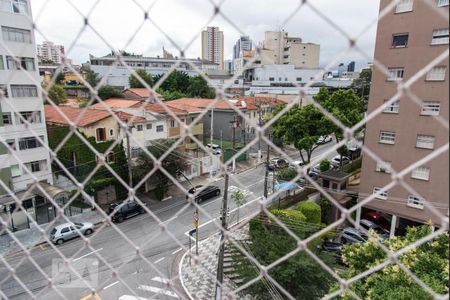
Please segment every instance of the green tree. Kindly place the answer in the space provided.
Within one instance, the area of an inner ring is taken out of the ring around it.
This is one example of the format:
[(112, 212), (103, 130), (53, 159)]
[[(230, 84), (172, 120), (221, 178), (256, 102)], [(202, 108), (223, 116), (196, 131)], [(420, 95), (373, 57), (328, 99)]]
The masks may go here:
[(347, 146), (345, 145), (343, 145), (337, 149), (336, 148), (336, 152), (340, 155), (340, 162), (339, 164), (340, 166), (341, 171), (343, 166), (342, 164), (342, 160), (344, 156), (348, 156), (349, 155), (349, 151)]
[[(327, 135), (331, 130), (329, 121), (314, 105), (310, 104), (302, 107), (295, 105), (287, 112), (283, 115), (274, 123), (273, 130), (274, 137), (294, 145), (297, 150), (299, 150), (300, 156), (304, 164), (306, 164), (310, 161), (312, 153), (318, 146), (316, 143), (319, 137), (323, 135)], [(274, 114), (276, 116), (282, 108), (277, 108)]]
[(287, 167), (288, 168), (284, 168), (277, 170), (276, 175), (276, 179), (280, 181), (289, 181), (293, 180), (296, 177), (298, 173), (296, 169)]
[[(177, 150), (172, 150), (164, 159), (161, 163), (161, 167), (165, 169), (171, 176), (176, 177), (179, 171), (184, 171), (187, 166), (187, 161), (184, 155)], [(141, 179), (154, 168), (155, 162), (151, 157), (144, 152), (142, 152), (137, 159), (136, 165), (133, 170), (133, 177)], [(169, 178), (158, 168), (151, 177), (151, 180), (156, 183), (155, 194), (159, 200), (163, 199), (169, 187)], [(170, 140), (160, 139), (162, 140), (155, 140), (151, 145), (146, 148), (157, 160), (167, 152), (174, 142)]]
[(204, 78), (199, 75), (194, 77), (190, 77), (189, 81), (189, 85), (186, 91), (186, 93), (190, 96), (188, 97), (199, 98), (207, 98), (211, 99), (215, 98), (215, 91), (213, 88), (209, 87), (207, 82)]
[[(165, 91), (172, 92), (180, 92), (186, 94), (187, 94), (187, 90), (190, 84), (190, 78), (186, 72), (185, 72), (174, 70), (169, 75), (161, 84), (159, 87), (163, 90)], [(156, 85), (161, 80), (164, 75), (159, 74), (154, 77), (154, 81)]]
[(87, 72), (85, 76), (85, 79), (89, 85), (93, 88), (95, 88), (100, 81), (101, 79), (98, 74), (91, 70), (87, 71)]
[(153, 77), (143, 69), (138, 69), (135, 71), (138, 77), (137, 78), (136, 76), (132, 74), (129, 78), (129, 82), (130, 88), (143, 88), (145, 87), (138, 78), (139, 76), (141, 80), (143, 80), (148, 86), (152, 86), (154, 82), (153, 79)]
[(159, 88), (155, 91), (157, 92), (161, 95), (164, 100), (167, 101), (174, 100), (187, 97), (187, 95), (183, 93), (178, 91), (174, 91), (172, 92), (163, 90)]
[(61, 85), (55, 84), (54, 83), (48, 91), (48, 98), (49, 98), (57, 105), (62, 104), (67, 102), (67, 95), (64, 89)]
[(241, 189), (237, 189), (231, 194), (231, 198), (235, 203), (237, 207), (237, 221), (239, 224), (239, 214), (240, 206), (241, 206), (246, 203), (245, 199), (245, 195), (244, 193)]
[[(360, 73), (359, 77), (352, 82), (351, 87), (355, 93), (355, 94), (359, 96), (363, 105), (363, 108), (367, 108), (364, 106), (367, 104), (369, 95), (370, 94), (370, 90), (372, 75), (372, 69), (365, 69)], [(364, 111), (367, 109), (363, 109)]]
[(56, 84), (63, 85), (64, 83), (65, 78), (65, 74), (63, 72), (59, 72), (55, 78), (55, 82)]
[[(447, 232), (434, 239), (403, 253), (398, 259), (407, 268), (435, 292), (441, 294), (449, 293), (449, 271), (448, 267), (449, 259), (449, 236)], [(362, 299), (432, 299), (434, 298), (423, 289), (406, 273), (400, 269), (398, 265), (391, 264), (378, 271), (359, 280), (349, 287)], [(361, 244), (348, 244), (343, 249), (342, 258), (349, 268), (339, 274), (345, 278), (351, 278), (387, 260), (387, 255), (378, 245), (375, 238), (370, 238), (368, 242)], [(418, 227), (411, 227), (407, 229), (407, 234), (403, 237), (395, 237), (384, 243), (392, 251), (397, 251), (432, 233), (433, 229), (429, 224)], [(354, 299), (345, 293), (341, 298), (346, 299)], [(336, 285), (332, 290), (337, 289)]]
[(320, 161), (320, 167), (319, 167), (321, 172), (325, 172), (329, 170), (330, 170), (331, 166), (331, 164), (329, 160), (328, 159), (324, 159)]
[(306, 218), (306, 222), (316, 224), (321, 224), (321, 209), (320, 205), (314, 202), (305, 201), (301, 201), (297, 207), (297, 210), (301, 212)]
[(105, 86), (101, 86), (98, 90), (98, 97), (103, 100), (110, 98), (123, 98), (123, 95), (121, 91), (112, 86), (108, 85), (103, 85)]

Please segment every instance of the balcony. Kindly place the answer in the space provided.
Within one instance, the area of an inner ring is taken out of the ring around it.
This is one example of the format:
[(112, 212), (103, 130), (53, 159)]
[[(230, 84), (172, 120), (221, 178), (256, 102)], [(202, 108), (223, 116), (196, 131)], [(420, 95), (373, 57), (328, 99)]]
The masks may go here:
[(191, 132), (194, 135), (202, 135), (203, 133), (203, 124), (201, 123), (202, 124), (198, 124), (192, 127)]
[(19, 14), (28, 15), (28, 4), (26, 0), (20, 0), (16, 1), (8, 0), (0, 0), (0, 11), (10, 13), (14, 13)]
[(194, 150), (198, 149), (198, 147), (197, 143), (186, 143), (185, 145), (185, 149), (188, 150)]

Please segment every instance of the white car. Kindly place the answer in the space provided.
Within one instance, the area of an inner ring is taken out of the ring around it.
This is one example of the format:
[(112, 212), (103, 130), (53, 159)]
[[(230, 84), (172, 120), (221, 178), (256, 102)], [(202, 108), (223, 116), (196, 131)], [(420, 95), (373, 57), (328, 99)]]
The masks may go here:
[(328, 135), (324, 136), (320, 136), (317, 141), (316, 144), (324, 144), (332, 141), (332, 137), (331, 135)]
[[(339, 167), (341, 164), (340, 165), (341, 160), (341, 156), (340, 155), (336, 155), (338, 156), (333, 157), (330, 162), (333, 167)], [(346, 165), (346, 164), (350, 163), (350, 159), (348, 157), (344, 156), (343, 155), (342, 160), (342, 165)]]
[(93, 233), (94, 229), (94, 225), (89, 222), (85, 222), (81, 223), (65, 223), (61, 225), (54, 227), (50, 233), (50, 240), (54, 243), (59, 245), (69, 240), (77, 237), (81, 234), (86, 235)]
[(215, 144), (212, 144), (210, 143), (206, 145), (206, 149), (207, 148), (211, 149), (213, 154), (218, 155), (220, 155), (222, 152), (221, 148), (219, 145)]
[(297, 160), (295, 161), (294, 161), (289, 165), (294, 168), (305, 166), (304, 165), (303, 161)]

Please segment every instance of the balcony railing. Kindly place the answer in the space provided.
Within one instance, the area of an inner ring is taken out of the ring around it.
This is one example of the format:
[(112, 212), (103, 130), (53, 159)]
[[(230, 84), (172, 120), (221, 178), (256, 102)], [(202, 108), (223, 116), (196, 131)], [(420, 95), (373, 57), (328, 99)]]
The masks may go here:
[(191, 133), (194, 135), (199, 135), (203, 134), (203, 124), (198, 124), (194, 126), (193, 126), (191, 130)]
[(28, 4), (26, 0), (0, 0), (0, 11), (6, 12), (13, 13), (28, 15)]

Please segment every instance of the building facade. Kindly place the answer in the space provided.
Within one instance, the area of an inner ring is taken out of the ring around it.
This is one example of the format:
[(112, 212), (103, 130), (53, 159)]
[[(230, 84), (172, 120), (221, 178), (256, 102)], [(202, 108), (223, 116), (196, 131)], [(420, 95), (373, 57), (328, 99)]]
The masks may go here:
[[(384, 107), (382, 112), (368, 122), (365, 137), (365, 145), (382, 160), (376, 161), (367, 155), (363, 157), (360, 191), (360, 200), (372, 194), (379, 192), (365, 207), (392, 215), (392, 224), (396, 225), (399, 218), (423, 223), (432, 220), (435, 224), (440, 225), (440, 218), (425, 205), (425, 200), (443, 215), (448, 215), (449, 183), (449, 162), (448, 151), (421, 165), (416, 167), (402, 179), (415, 191), (407, 190), (399, 184), (387, 190), (382, 189), (392, 181), (391, 174), (393, 170), (399, 172), (429, 155), (435, 150), (448, 143), (448, 129), (438, 122), (435, 117), (449, 118), (448, 59), (442, 60), (412, 83), (410, 89), (422, 102), (418, 105), (408, 96), (404, 94), (398, 99), (391, 99), (398, 91), (398, 82), (407, 82), (443, 52), (448, 51), (449, 33), (448, 21), (437, 10), (441, 10), (448, 16), (448, 1), (434, 1), (434, 8), (424, 1), (410, 0), (399, 2), (395, 8), (379, 20), (375, 48), (375, 59), (389, 70), (388, 76), (378, 68), (373, 69), (372, 85), (369, 98), (368, 110), (369, 114), (379, 107)], [(381, 0), (380, 12), (391, 3), (387, 0)], [(388, 105), (383, 103), (389, 99), (396, 100)]]
[(37, 44), (37, 54), (40, 62), (41, 61), (51, 61), (56, 64), (60, 64), (62, 63), (62, 59), (65, 53), (64, 46), (60, 45), (55, 45), (53, 42), (49, 41), (45, 41), (41, 44)]
[(18, 210), (14, 195), (20, 200), (27, 212), (39, 221), (40, 211), (35, 210), (35, 206), (44, 207), (43, 211), (48, 208), (43, 206), (45, 199), (29, 191), (31, 185), (35, 182), (35, 178), (40, 182), (47, 184), (53, 183), (49, 153), (47, 149), (48, 143), (42, 95), (39, 87), (40, 79), (37, 64), (36, 46), (29, 1), (4, 1), (0, 7), (0, 24), (2, 33), (1, 37), (4, 46), (0, 46), (0, 110), (1, 114), (0, 123), (0, 181), (0, 216), (7, 221), (13, 230), (23, 229), (29, 226), (29, 221), (24, 212)]
[(320, 56), (320, 45), (312, 43), (304, 43), (300, 37), (290, 37), (286, 31), (267, 31), (265, 34), (265, 38), (263, 44), (263, 48), (260, 52), (261, 60), (260, 64), (291, 64), (298, 68), (319, 68)]
[(219, 65), (219, 69), (223, 70), (224, 66), (224, 36), (223, 32), (219, 30), (219, 27), (207, 27), (206, 31), (205, 29), (201, 34), (202, 52), (202, 59), (205, 60), (210, 61)]

